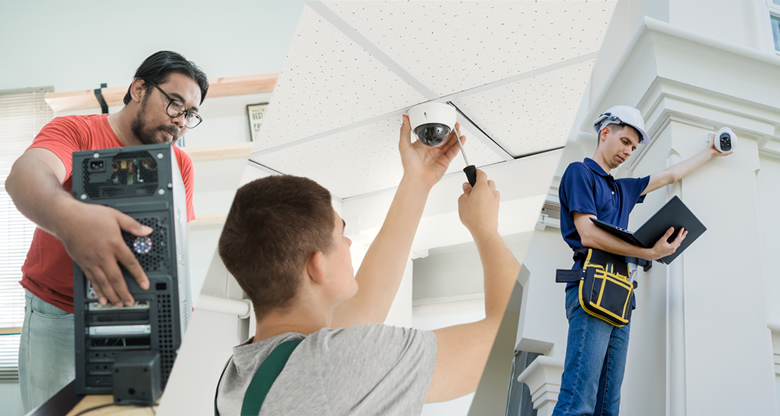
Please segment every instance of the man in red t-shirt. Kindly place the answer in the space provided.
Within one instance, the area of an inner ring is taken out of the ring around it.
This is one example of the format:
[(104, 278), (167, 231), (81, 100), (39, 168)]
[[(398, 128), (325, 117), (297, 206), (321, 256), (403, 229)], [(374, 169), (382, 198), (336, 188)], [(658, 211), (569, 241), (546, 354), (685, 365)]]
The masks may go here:
[[(188, 129), (196, 127), (201, 121), (197, 111), (208, 90), (207, 77), (199, 67), (176, 52), (162, 51), (149, 56), (139, 67), (124, 99), (125, 108), (115, 114), (57, 117), (44, 127), (28, 149), (15, 163), (6, 181), (6, 189), (20, 212), (38, 225), (22, 271), (21, 285), (26, 289), (26, 306), (19, 353), (20, 385), (25, 413), (44, 402), (74, 378), (75, 366), (73, 306), (73, 261), (79, 264), (95, 290), (101, 304), (132, 305), (133, 299), (122, 276), (119, 264), (123, 265), (134, 277), (142, 289), (149, 288), (148, 278), (121, 236), (122, 230), (138, 236), (148, 235), (152, 230), (113, 208), (79, 202), (71, 196), (72, 152), (77, 151), (174, 142)], [(188, 222), (195, 218), (192, 204), (193, 186), (192, 160), (181, 149), (174, 147), (186, 192)]]

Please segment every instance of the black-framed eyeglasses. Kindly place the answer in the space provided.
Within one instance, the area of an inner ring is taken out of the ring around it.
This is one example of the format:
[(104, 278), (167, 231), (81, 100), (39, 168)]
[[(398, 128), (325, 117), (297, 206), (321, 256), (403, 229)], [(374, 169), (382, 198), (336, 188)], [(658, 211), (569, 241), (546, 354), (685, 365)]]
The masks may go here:
[(159, 90), (169, 101), (166, 111), (167, 115), (172, 118), (176, 118), (184, 114), (185, 116), (185, 122), (184, 126), (189, 129), (192, 129), (196, 127), (203, 121), (200, 115), (194, 112), (189, 111), (181, 101), (171, 97), (155, 83), (149, 80), (144, 80)]

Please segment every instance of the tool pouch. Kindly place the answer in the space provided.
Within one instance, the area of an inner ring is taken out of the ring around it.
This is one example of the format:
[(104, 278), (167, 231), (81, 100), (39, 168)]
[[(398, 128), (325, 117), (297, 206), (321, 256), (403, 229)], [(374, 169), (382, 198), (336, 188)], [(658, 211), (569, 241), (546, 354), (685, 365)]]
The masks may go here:
[(605, 252), (597, 249), (583, 248), (575, 251), (575, 259), (584, 258), (584, 264), (583, 269), (573, 270), (558, 270), (556, 274), (556, 282), (562, 283), (579, 282), (579, 302), (584, 311), (615, 326), (621, 327), (629, 323), (632, 311), (633, 292), (636, 287), (636, 282), (629, 282), (630, 271), (624, 257)]

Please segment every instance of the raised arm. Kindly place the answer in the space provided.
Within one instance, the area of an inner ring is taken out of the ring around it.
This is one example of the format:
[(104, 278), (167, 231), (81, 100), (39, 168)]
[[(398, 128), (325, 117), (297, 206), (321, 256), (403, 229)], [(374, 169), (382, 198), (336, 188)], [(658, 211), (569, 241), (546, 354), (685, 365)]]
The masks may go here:
[(133, 299), (129, 292), (117, 262), (121, 262), (134, 276), (142, 288), (148, 288), (148, 280), (140, 265), (122, 239), (121, 229), (139, 236), (150, 234), (151, 229), (143, 226), (128, 216), (108, 207), (83, 203), (73, 198), (62, 186), (66, 170), (61, 160), (51, 151), (41, 148), (33, 148), (26, 151), (14, 164), (5, 184), (6, 189), (20, 212), (40, 227), (61, 240), (68, 253), (81, 267), (93, 285), (101, 303), (110, 302), (115, 305), (132, 304)]
[(573, 219), (582, 244), (586, 247), (593, 248), (619, 255), (641, 258), (648, 260), (656, 260), (662, 258), (675, 252), (687, 235), (687, 231), (684, 228), (671, 243), (666, 242), (673, 233), (675, 228), (669, 228), (663, 237), (657, 241), (654, 247), (646, 249), (635, 246), (624, 241), (597, 227), (589, 218), (598, 218), (593, 214), (584, 214), (577, 212), (572, 212)]
[(699, 154), (673, 165), (663, 171), (651, 175), (650, 180), (642, 195), (644, 195), (660, 188), (674, 183), (683, 178), (700, 167), (712, 158), (717, 157), (728, 156), (734, 152), (722, 153), (715, 148), (715, 140), (711, 137), (709, 143)]
[[(355, 325), (371, 323), (383, 323), (397, 292), (404, 273), (414, 237), (430, 190), (443, 176), (452, 160), (460, 151), (453, 133), (442, 147), (429, 147), (417, 141), (411, 143), (411, 131), (408, 118), (404, 115), (400, 133), (399, 149), (404, 169), (404, 174), (381, 229), (368, 250), (356, 275), (359, 289), (355, 296), (339, 305), (334, 312), (331, 327), (347, 327)], [(465, 136), (461, 136), (461, 141), (465, 141)]]
[(459, 212), (461, 220), (471, 233), (477, 246), (484, 274), (485, 310), (485, 320), (434, 330), (437, 338), (437, 357), (432, 378), (426, 397), (426, 402), (439, 402), (453, 399), (475, 391), (478, 384), (520, 269), (520, 265), (506, 245), (497, 230), (498, 209), (500, 196), (493, 182), (488, 180), (484, 172), (477, 170), (477, 181), (473, 189), (468, 183), (464, 183), (464, 193), (459, 199)]

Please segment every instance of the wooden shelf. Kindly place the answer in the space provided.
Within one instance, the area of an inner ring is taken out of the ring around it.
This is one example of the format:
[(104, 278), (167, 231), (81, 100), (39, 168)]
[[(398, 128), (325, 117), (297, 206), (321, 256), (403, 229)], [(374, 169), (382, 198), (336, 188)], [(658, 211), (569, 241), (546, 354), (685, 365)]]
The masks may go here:
[(202, 161), (233, 159), (248, 159), (254, 146), (254, 142), (239, 143), (219, 145), (184, 147), (181, 148), (189, 155), (193, 162)]
[(19, 327), (10, 327), (8, 328), (0, 328), (0, 335), (5, 335), (20, 334), (23, 328)]
[[(209, 79), (209, 88), (206, 98), (211, 98), (272, 92), (275, 86), (278, 77), (278, 73), (265, 74)], [(45, 94), (44, 99), (54, 112), (96, 108), (101, 108), (94, 94), (94, 89), (76, 91)], [(104, 88), (101, 93), (109, 106), (121, 106), (128, 86)]]
[(215, 214), (197, 215), (195, 219), (190, 222), (190, 227), (204, 226), (213, 225), (223, 225), (227, 217), (227, 212), (222, 214)]

